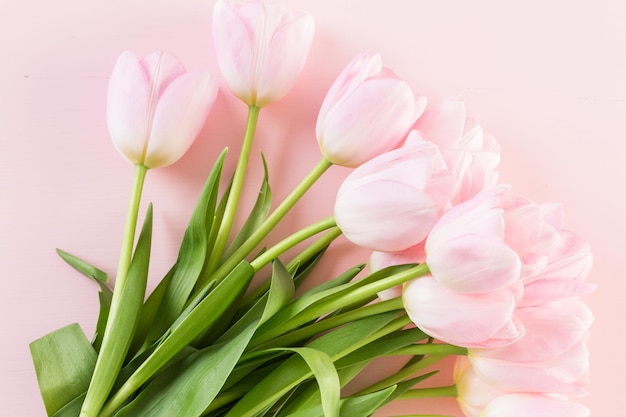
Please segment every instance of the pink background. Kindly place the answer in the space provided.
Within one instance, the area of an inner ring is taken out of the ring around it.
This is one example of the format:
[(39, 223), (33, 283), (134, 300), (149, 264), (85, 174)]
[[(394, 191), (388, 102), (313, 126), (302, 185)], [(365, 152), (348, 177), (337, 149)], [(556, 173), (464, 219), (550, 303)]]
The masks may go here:
[[(538, 201), (561, 200), (566, 207), (566, 227), (584, 235), (592, 245), (596, 264), (589, 280), (599, 284), (597, 292), (586, 298), (597, 318), (590, 338), (592, 375), (589, 396), (581, 400), (597, 416), (614, 415), (622, 397), (626, 365), (624, 237), (626, 233), (625, 160), (626, 142), (626, 10), (619, 0), (578, 0), (506, 2), (495, 0), (466, 1), (364, 0), (281, 0), (290, 9), (311, 11), (318, 27), (308, 64), (297, 87), (282, 101), (262, 111), (253, 160), (247, 208), (260, 178), (258, 150), (262, 148), (270, 164), (275, 201), (285, 195), (319, 158), (314, 132), (316, 112), (330, 83), (347, 62), (360, 51), (380, 52), (384, 61), (419, 92), (436, 101), (450, 95), (462, 94), (470, 110), (480, 116), (484, 129), (498, 138), (502, 147), (501, 178), (522, 195)], [(218, 74), (210, 39), (212, 0), (160, 0), (58, 1), (28, 0), (0, 4), (0, 263), (3, 272), (0, 281), (0, 416), (44, 416), (27, 344), (52, 330), (75, 321), (91, 336), (97, 312), (96, 286), (65, 266), (53, 252), (56, 246), (81, 256), (111, 273), (116, 265), (133, 168), (115, 152), (108, 138), (104, 112), (107, 80), (116, 57), (127, 48), (141, 55), (160, 48), (178, 55), (189, 68), (206, 68)], [(214, 157), (226, 144), (232, 149), (227, 169), (232, 169), (245, 120), (245, 107), (223, 90), (201, 136), (181, 162), (171, 167), (149, 173), (144, 202), (155, 202), (154, 259), (151, 268), (152, 286), (171, 265), (193, 204)], [(301, 226), (331, 214), (334, 191), (348, 170), (333, 168), (288, 218), (287, 227)], [(334, 273), (366, 259), (367, 255), (342, 242), (334, 250), (343, 256), (327, 260), (320, 272)], [(416, 409), (418, 402), (404, 402), (379, 414), (433, 412), (433, 407)], [(459, 414), (450, 400), (446, 412)], [(284, 227), (269, 240), (275, 241), (286, 231)]]

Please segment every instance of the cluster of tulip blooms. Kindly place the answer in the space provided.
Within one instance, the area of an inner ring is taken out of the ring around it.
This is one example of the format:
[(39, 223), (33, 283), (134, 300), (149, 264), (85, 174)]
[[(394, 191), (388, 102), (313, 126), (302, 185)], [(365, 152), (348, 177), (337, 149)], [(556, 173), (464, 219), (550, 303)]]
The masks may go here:
[[(141, 190), (147, 170), (170, 165), (183, 155), (200, 131), (218, 93), (217, 81), (207, 72), (188, 72), (175, 57), (158, 51), (140, 59), (128, 51), (120, 56), (110, 78), (107, 107), (109, 132), (116, 147), (137, 169), (114, 290), (108, 288), (106, 274), (69, 253), (58, 251), (71, 266), (100, 283), (101, 310), (94, 339), (88, 343), (78, 326), (70, 325), (32, 343), (31, 349), (44, 402), (49, 416), (281, 416), (369, 416), (394, 399), (453, 395), (467, 417), (588, 416), (590, 411), (570, 399), (584, 394), (588, 371), (587, 333), (594, 317), (578, 297), (594, 291), (594, 285), (584, 281), (593, 263), (589, 247), (579, 235), (562, 229), (562, 207), (558, 204), (539, 204), (512, 194), (509, 186), (498, 183), (499, 146), (456, 97), (432, 105), (384, 66), (379, 55), (361, 54), (351, 61), (330, 88), (319, 111), (316, 133), (323, 158), (272, 213), (267, 175), (249, 219), (236, 234), (232, 231), (260, 109), (286, 96), (302, 70), (314, 33), (313, 17), (254, 0), (241, 6), (218, 0), (214, 8), (213, 33), (219, 66), (229, 89), (249, 107), (248, 123), (237, 165), (227, 190), (218, 190), (225, 152), (218, 159), (199, 200), (182, 243), (177, 262), (144, 303), (150, 253), (152, 206), (136, 243), (135, 234)], [(274, 246), (258, 251), (265, 237), (319, 177), (333, 164), (354, 168), (337, 192), (334, 215), (296, 232)], [(335, 238), (342, 234), (354, 244), (372, 251), (368, 276), (358, 278), (362, 265), (297, 296), (295, 290)], [(354, 394), (341, 396), (341, 388), (359, 375), (374, 358), (394, 355), (410, 357), (399, 371)], [(453, 387), (420, 388), (418, 384), (433, 374), (423, 370), (448, 355), (457, 355)], [(284, 265), (280, 259), (288, 249), (316, 235), (316, 240)], [(253, 277), (267, 264), (272, 264), (272, 275), (256, 289), (248, 288)]]

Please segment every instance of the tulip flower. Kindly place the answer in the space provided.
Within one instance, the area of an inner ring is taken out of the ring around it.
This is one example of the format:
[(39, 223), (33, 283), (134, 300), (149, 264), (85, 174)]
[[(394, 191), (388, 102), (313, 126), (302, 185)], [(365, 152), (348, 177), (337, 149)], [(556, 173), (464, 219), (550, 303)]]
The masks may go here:
[(338, 191), (335, 207), (335, 218), (338, 225), (350, 241), (365, 248), (378, 251), (400, 251), (415, 245), (424, 240), (445, 206), (449, 203), (449, 199), (455, 185), (454, 179), (447, 169), (436, 147), (420, 138), (418, 133), (413, 132), (403, 147), (388, 152), (365, 163), (353, 171), (346, 179)]
[(444, 342), (463, 347), (473, 348), (505, 346), (518, 340), (524, 333), (524, 328), (514, 313), (520, 290), (519, 285), (483, 293), (463, 293), (452, 290), (431, 276), (425, 276), (409, 282), (403, 288), (403, 304), (410, 319), (427, 334)]
[(476, 117), (467, 114), (464, 103), (460, 98), (454, 97), (445, 100), (438, 105), (428, 106), (413, 128), (421, 132), (425, 139), (437, 145), (440, 149), (446, 163), (457, 179), (457, 188), (451, 202), (455, 204), (468, 200), (479, 192), (496, 184), (498, 176), (496, 168), (500, 160), (499, 146), (493, 137), (484, 133)]
[(294, 84), (303, 67), (312, 42), (314, 31), (314, 21), (311, 15), (304, 13), (292, 13), (277, 4), (265, 5), (261, 0), (254, 0), (242, 5), (233, 4), (224, 0), (218, 0), (215, 5), (213, 15), (213, 39), (219, 65), (229, 87), (235, 95), (250, 106), (262, 107), (283, 98)]
[(150, 168), (164, 167), (175, 162), (188, 150), (203, 126), (207, 115), (217, 95), (217, 84), (209, 72), (187, 72), (178, 59), (171, 55), (163, 52), (154, 52), (140, 60), (131, 52), (125, 52), (117, 60), (109, 82), (107, 105), (107, 121), (110, 134), (115, 146), (130, 162)]
[(409, 85), (400, 79), (389, 69), (383, 66), (379, 55), (360, 54), (346, 67), (333, 84), (327, 94), (320, 109), (316, 127), (316, 134), (323, 156), (334, 164), (350, 167), (355, 167), (376, 156), (397, 147), (401, 144), (410, 128), (422, 112), (426, 104), (425, 97), (415, 97)]
[(479, 349), (471, 350), (469, 356), (471, 363), (478, 375), (490, 384), (511, 391), (575, 395), (579, 396), (585, 393), (584, 388), (588, 379), (588, 352), (586, 344), (588, 328), (593, 319), (590, 311), (584, 304), (576, 300), (565, 300), (540, 306), (516, 309), (516, 315), (525, 327), (526, 333), (517, 341), (507, 346), (491, 349)]
[(505, 227), (504, 212), (501, 206), (506, 196), (506, 188), (502, 186), (481, 193), (469, 200), (453, 207), (444, 214), (433, 228), (426, 241), (425, 249), (427, 255), (426, 259), (434, 278), (441, 282), (453, 290), (466, 293), (491, 291), (505, 288), (520, 279), (521, 263), (519, 256), (507, 243), (507, 231)]

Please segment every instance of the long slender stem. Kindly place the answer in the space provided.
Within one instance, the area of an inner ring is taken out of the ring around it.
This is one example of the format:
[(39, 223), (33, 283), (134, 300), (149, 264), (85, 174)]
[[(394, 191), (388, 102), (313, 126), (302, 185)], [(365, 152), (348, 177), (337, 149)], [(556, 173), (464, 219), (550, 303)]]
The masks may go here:
[(439, 355), (431, 355), (415, 363), (400, 370), (394, 374), (362, 390), (355, 395), (361, 395), (377, 391), (398, 383), (429, 366), (441, 360), (449, 355), (446, 354), (441, 354)]
[[(227, 276), (229, 272), (251, 253), (278, 223), (321, 176), (333, 164), (324, 158), (323, 157), (312, 170), (292, 191), (274, 211), (246, 241), (212, 274), (212, 280), (220, 282)], [(200, 288), (191, 296), (192, 300), (197, 294), (201, 292), (203, 288)]]
[(268, 250), (252, 261), (251, 264), (256, 272), (264, 266), (289, 249), (301, 242), (325, 230), (336, 227), (336, 223), (333, 216), (331, 216), (302, 229), (279, 242)]
[(434, 387), (417, 389), (413, 389), (406, 392), (397, 398), (398, 400), (403, 399), (433, 398), (444, 397), (457, 397), (457, 389), (456, 385), (449, 385), (451, 386), (439, 387)]
[(221, 222), (214, 246), (206, 266), (207, 272), (212, 273), (217, 267), (228, 240), (229, 235), (233, 224), (239, 202), (244, 182), (257, 124), (260, 108), (255, 106), (249, 106), (248, 117), (242, 147), (236, 169), (233, 178), (232, 186), (228, 198), (223, 218)]
[[(134, 243), (139, 207), (144, 183), (148, 168), (138, 163), (135, 167), (135, 174), (127, 214), (123, 238), (118, 265), (115, 284), (115, 289), (123, 287), (130, 264)], [(120, 291), (114, 291), (114, 298), (119, 295)]]
[(115, 382), (116, 372), (112, 372), (111, 364), (101, 362), (104, 358), (108, 358), (115, 353), (116, 346), (129, 340), (132, 335), (124, 334), (119, 334), (118, 328), (113, 324), (116, 316), (121, 313), (121, 295), (125, 285), (133, 250), (139, 207), (145, 178), (148, 168), (140, 164), (136, 164), (135, 173), (127, 215), (115, 284), (105, 333), (102, 346), (88, 390), (80, 412), (80, 417), (94, 417), (98, 415)]

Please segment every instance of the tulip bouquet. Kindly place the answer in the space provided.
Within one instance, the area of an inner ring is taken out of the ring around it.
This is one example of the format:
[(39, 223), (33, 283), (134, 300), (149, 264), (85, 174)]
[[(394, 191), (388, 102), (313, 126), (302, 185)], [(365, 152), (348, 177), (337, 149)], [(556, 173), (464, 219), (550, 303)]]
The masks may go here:
[[(213, 13), (213, 33), (219, 66), (230, 90), (249, 107), (248, 119), (240, 155), (234, 173), (223, 172), (226, 150), (218, 157), (200, 195), (172, 268), (146, 298), (152, 232), (152, 205), (145, 214), (140, 232), (135, 237), (143, 184), (148, 170), (172, 164), (184, 154), (200, 131), (217, 95), (217, 81), (208, 73), (187, 71), (174, 56), (159, 51), (140, 59), (128, 51), (119, 57), (109, 81), (107, 115), (109, 132), (115, 146), (136, 168), (119, 262), (112, 290), (105, 272), (64, 251), (58, 251), (64, 261), (99, 284), (100, 313), (91, 342), (77, 324), (66, 326), (31, 343), (31, 351), (43, 400), (49, 417), (204, 416), (250, 417), (369, 416), (394, 399), (454, 396), (467, 417), (588, 416), (590, 411), (570, 399), (584, 394), (588, 370), (587, 334), (593, 316), (579, 298), (595, 289), (584, 281), (593, 262), (588, 245), (578, 234), (562, 229), (562, 206), (553, 203), (539, 204), (513, 194), (508, 185), (498, 183), (499, 146), (456, 97), (432, 105), (381, 63), (380, 55), (358, 54), (330, 87), (318, 115), (316, 133), (322, 156), (318, 164), (273, 211), (267, 167), (256, 202), (240, 229), (234, 226), (260, 110), (285, 96), (303, 68), (314, 31), (313, 17), (256, 0), (240, 5), (218, 0)], [(334, 213), (264, 248), (265, 238), (322, 174), (334, 164), (354, 168), (337, 191)], [(297, 290), (342, 233), (352, 243), (373, 252), (369, 260), (306, 290)], [(405, 358), (403, 367), (354, 393), (341, 389), (351, 381), (360, 378), (374, 359), (393, 356)], [(423, 387), (441, 359), (455, 355), (454, 386)], [(305, 240), (312, 242), (293, 256), (290, 250)]]

